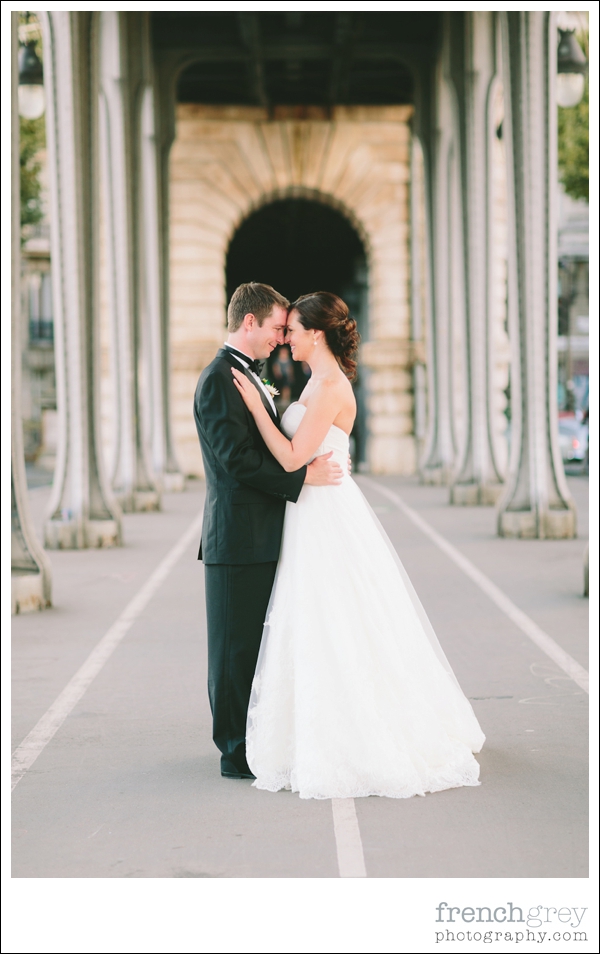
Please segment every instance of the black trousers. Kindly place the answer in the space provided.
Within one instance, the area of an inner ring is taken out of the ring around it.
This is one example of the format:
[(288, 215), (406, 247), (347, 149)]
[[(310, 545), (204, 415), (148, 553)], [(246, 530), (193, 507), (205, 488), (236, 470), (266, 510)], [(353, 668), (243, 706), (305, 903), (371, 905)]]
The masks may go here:
[(247, 712), (267, 608), (274, 580), (277, 562), (246, 565), (205, 564), (205, 580), (208, 638), (208, 689), (213, 721), (213, 739), (222, 754), (221, 765), (224, 771), (246, 771), (245, 737)]

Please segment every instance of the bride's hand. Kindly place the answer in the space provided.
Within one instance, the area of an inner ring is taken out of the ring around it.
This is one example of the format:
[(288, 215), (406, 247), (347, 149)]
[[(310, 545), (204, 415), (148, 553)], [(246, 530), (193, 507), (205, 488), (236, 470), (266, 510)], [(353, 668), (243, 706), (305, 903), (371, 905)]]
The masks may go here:
[(232, 373), (234, 378), (234, 382), (246, 405), (252, 414), (255, 414), (258, 409), (263, 409), (263, 404), (257, 388), (253, 385), (243, 373), (232, 367)]

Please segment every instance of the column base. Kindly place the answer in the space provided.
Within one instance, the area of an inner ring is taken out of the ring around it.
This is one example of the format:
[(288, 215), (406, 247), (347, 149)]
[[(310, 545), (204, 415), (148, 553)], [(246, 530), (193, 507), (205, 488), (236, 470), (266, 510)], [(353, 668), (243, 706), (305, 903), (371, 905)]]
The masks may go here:
[(159, 490), (149, 489), (147, 490), (137, 490), (132, 493), (123, 493), (115, 492), (115, 496), (119, 504), (121, 509), (124, 513), (158, 511), (161, 509), (161, 499)]
[(504, 485), (500, 484), (478, 484), (474, 483), (464, 484), (457, 483), (450, 487), (450, 493), (449, 502), (451, 505), (464, 506), (494, 506), (500, 497), (504, 489)]
[(109, 548), (121, 545), (121, 535), (119, 522), (113, 519), (99, 520), (90, 520), (83, 522), (79, 522), (72, 520), (58, 520), (48, 520), (45, 526), (45, 545), (47, 549), (68, 549)]
[(160, 493), (155, 490), (146, 490), (144, 491), (136, 491), (134, 495), (134, 508), (136, 512), (153, 511), (159, 511), (161, 508), (161, 502)]
[(185, 476), (180, 472), (166, 472), (161, 475), (161, 480), (163, 491), (171, 493), (176, 492), (182, 492), (185, 488)]
[(422, 468), (420, 472), (420, 483), (424, 485), (435, 486), (447, 486), (450, 482), (451, 474), (448, 468), (441, 465), (439, 466), (431, 466)]
[(576, 537), (576, 515), (574, 510), (549, 510), (539, 514), (532, 510), (524, 511), (504, 511), (499, 514), (498, 521), (498, 535), (507, 538), (536, 539), (571, 539)]
[(49, 605), (44, 596), (44, 581), (41, 573), (25, 573), (21, 574), (13, 573), (11, 579), (11, 615), (40, 611)]

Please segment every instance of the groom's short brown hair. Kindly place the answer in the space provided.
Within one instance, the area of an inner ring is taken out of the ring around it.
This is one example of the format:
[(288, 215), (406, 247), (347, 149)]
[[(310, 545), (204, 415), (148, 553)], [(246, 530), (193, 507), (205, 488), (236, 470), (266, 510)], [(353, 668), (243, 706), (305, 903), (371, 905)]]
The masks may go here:
[(289, 308), (289, 301), (269, 285), (255, 282), (250, 282), (239, 285), (232, 296), (227, 310), (229, 332), (235, 332), (241, 327), (245, 314), (253, 314), (256, 318), (260, 327), (271, 313), (275, 304), (285, 308)]

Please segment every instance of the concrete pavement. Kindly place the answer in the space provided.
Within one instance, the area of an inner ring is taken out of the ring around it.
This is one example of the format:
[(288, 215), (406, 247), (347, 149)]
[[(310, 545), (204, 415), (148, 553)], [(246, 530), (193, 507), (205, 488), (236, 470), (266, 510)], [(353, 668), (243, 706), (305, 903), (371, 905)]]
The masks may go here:
[[(75, 708), (15, 789), (13, 873), (15, 877), (217, 877), (338, 878), (339, 872), (331, 803), (257, 791), (248, 783), (222, 780), (211, 736), (206, 681), (203, 575), (193, 542), (155, 594)], [(398, 550), (464, 690), (471, 700), (488, 739), (480, 759), (482, 785), (405, 800), (370, 798), (355, 801), (367, 877), (586, 877), (587, 836), (587, 697), (468, 577), (386, 498), (370, 487), (364, 490)], [(55, 608), (13, 620), (14, 746), (22, 741), (201, 509), (203, 485), (192, 481), (183, 495), (165, 495), (163, 513), (125, 515), (125, 547), (110, 551), (53, 552)], [(448, 508), (446, 488), (420, 487), (414, 480), (380, 479), (466, 556), (580, 664), (587, 666), (587, 601), (581, 597), (587, 481), (583, 476), (569, 478), (579, 511), (580, 538), (573, 541), (521, 541), (496, 539), (492, 508)], [(40, 523), (48, 488), (39, 487), (30, 492), (36, 520)]]

